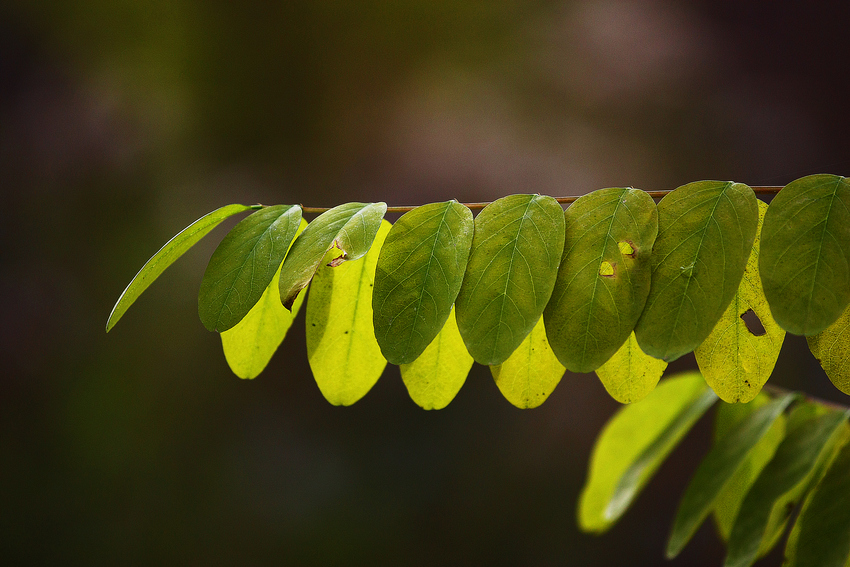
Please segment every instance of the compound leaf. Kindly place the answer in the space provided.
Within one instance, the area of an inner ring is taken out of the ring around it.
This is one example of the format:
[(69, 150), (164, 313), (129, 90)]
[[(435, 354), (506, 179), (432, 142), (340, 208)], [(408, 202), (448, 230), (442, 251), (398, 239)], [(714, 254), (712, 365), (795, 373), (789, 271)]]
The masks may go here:
[(612, 398), (621, 403), (627, 404), (639, 401), (653, 391), (667, 366), (666, 362), (652, 357), (644, 353), (638, 344), (633, 331), (626, 341), (609, 360), (595, 371), (606, 390)]
[(850, 306), (848, 306), (838, 320), (823, 331), (815, 335), (808, 336), (807, 340), (810, 350), (822, 367), (831, 381), (841, 392), (850, 395)]

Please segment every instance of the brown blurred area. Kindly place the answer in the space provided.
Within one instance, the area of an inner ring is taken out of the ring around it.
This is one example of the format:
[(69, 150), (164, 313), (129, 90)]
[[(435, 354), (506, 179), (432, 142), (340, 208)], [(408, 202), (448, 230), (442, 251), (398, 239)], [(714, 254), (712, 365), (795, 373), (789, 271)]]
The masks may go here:
[[(521, 412), (502, 399), (486, 368), (476, 366), (455, 401), (445, 410), (425, 413), (410, 401), (395, 367), (354, 407), (337, 409), (323, 400), (307, 367), (302, 314), (266, 371), (254, 381), (240, 381), (227, 368), (219, 343), (197, 320), (196, 293), (206, 261), (227, 227), (220, 228), (160, 277), (108, 336), (103, 329), (113, 302), (144, 261), (177, 231), (209, 210), (233, 202), (329, 206), (352, 200), (412, 204), (450, 199), (481, 201), (513, 193), (576, 194), (623, 184), (654, 191), (708, 178), (778, 186), (809, 173), (850, 174), (850, 54), (845, 38), (849, 22), (847, 2), (483, 1), (470, 0), (229, 2), (190, 0), (102, 0), (56, 2), (0, 1), (0, 322), (0, 554), (7, 565), (719, 565), (724, 553), (711, 526), (705, 526), (679, 559), (665, 564), (662, 551), (679, 495), (707, 447), (711, 422), (703, 420), (617, 527), (600, 538), (576, 530), (575, 506), (594, 437), (616, 406), (593, 375), (567, 375), (543, 407)], [(773, 381), (845, 403), (800, 341), (788, 337)], [(671, 370), (692, 367), (688, 356)]]

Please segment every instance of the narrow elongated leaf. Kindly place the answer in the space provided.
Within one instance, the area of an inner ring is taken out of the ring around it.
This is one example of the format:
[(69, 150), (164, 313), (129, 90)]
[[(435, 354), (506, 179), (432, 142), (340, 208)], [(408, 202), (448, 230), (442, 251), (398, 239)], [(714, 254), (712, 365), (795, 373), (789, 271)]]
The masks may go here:
[(472, 242), (474, 227), (472, 213), (467, 207), (455, 201), (420, 206), (403, 215), (393, 226), (381, 251), (375, 274), (375, 285), (372, 302), (376, 337), (386, 359), (393, 364), (412, 363), (435, 338), (447, 319), (461, 286)]
[(565, 372), (565, 367), (560, 363), (549, 345), (542, 316), (531, 332), (504, 363), (489, 368), (500, 391), (509, 402), (522, 409), (536, 408), (545, 401), (559, 383)]
[[(306, 336), (308, 360), (316, 382), (325, 398), (333, 405), (351, 405), (367, 393), (382, 374), (386, 364), (374, 335), (371, 300), (375, 269), (380, 249), (391, 225), (386, 221), (382, 221), (371, 249), (364, 257), (337, 265), (322, 265), (312, 280), (306, 315)], [(323, 259), (326, 264), (339, 255), (339, 249), (331, 249)]]
[(764, 469), (745, 497), (731, 533), (725, 565), (729, 567), (748, 567), (755, 562), (769, 525), (769, 521), (779, 499), (809, 478), (817, 463), (820, 455), (850, 414), (832, 411), (824, 415), (812, 417), (796, 424), (790, 431), (778, 448), (773, 458)]
[(812, 353), (818, 361), (835, 387), (844, 393), (850, 395), (850, 307), (848, 307), (837, 321), (820, 333), (807, 337), (807, 342)]
[(652, 357), (644, 353), (640, 348), (633, 332), (626, 341), (609, 360), (595, 371), (606, 390), (612, 398), (621, 403), (627, 404), (639, 401), (653, 391), (667, 366), (666, 362)]
[[(295, 302), (291, 311), (284, 308), (280, 301), (278, 286), (280, 267), (259, 300), (243, 319), (233, 327), (220, 334), (225, 357), (232, 371), (241, 378), (246, 379), (254, 378), (262, 372), (285, 337), (303, 301), (307, 290), (302, 290)], [(307, 221), (301, 219), (297, 235), (307, 226)]]
[(223, 332), (233, 327), (245, 316), (261, 297), (280, 266), (300, 225), (301, 217), (301, 206), (276, 205), (258, 211), (238, 223), (222, 241), (212, 255), (202, 280), (198, 300), (199, 316), (207, 330)]
[(598, 436), (590, 459), (588, 475), (579, 500), (578, 521), (580, 528), (587, 532), (604, 532), (618, 520), (664, 460), (699, 418), (718, 398), (708, 387), (699, 373), (690, 372), (662, 380), (653, 392), (640, 402), (622, 407), (608, 422)]
[(561, 363), (574, 372), (590, 372), (598, 368), (614, 355), (629, 337), (643, 310), (651, 282), (651, 254), (658, 228), (656, 204), (646, 192), (632, 188), (609, 188), (596, 191), (580, 198), (565, 211), (566, 238), (561, 263), (552, 296), (544, 311), (544, 316), (550, 344)]
[(804, 177), (787, 185), (774, 198), (765, 216), (760, 264), (760, 270), (764, 291), (775, 319), (787, 331), (800, 335), (811, 335), (821, 332), (832, 324), (850, 303), (850, 184), (850, 180), (841, 176), (820, 174)]
[(736, 293), (752, 248), (758, 221), (757, 200), (751, 188), (743, 184), (717, 181), (699, 181), (682, 186), (665, 196), (658, 205), (659, 229), (652, 255), (652, 283), (644, 311), (635, 328), (636, 337), (644, 352), (669, 362), (691, 351), (707, 338)]
[(678, 509), (666, 551), (668, 558), (673, 558), (680, 552), (712, 509), (718, 496), (723, 490), (727, 482), (745, 461), (750, 451), (769, 430), (774, 422), (795, 397), (790, 394), (776, 399), (747, 417), (736, 431), (725, 437), (712, 449), (700, 465), (684, 494)]
[(456, 301), (458, 327), (469, 352), (478, 363), (486, 365), (498, 365), (505, 361), (532, 330), (550, 297), (555, 281), (564, 243), (564, 215), (560, 205), (552, 197), (536, 195), (512, 195), (498, 200), (485, 207), (475, 219), (475, 233), (463, 283)]
[(258, 206), (248, 206), (237, 204), (232, 204), (220, 208), (205, 215), (185, 228), (172, 238), (153, 256), (149, 259), (124, 290), (112, 310), (107, 322), (106, 331), (110, 331), (127, 310), (146, 289), (175, 261), (225, 219), (244, 211), (259, 208)]
[(401, 376), (412, 400), (425, 410), (444, 408), (452, 401), (463, 385), (474, 361), (468, 353), (458, 330), (454, 310), (452, 310), (444, 326), (420, 356), (411, 363), (400, 365)]
[(333, 208), (318, 216), (295, 241), (284, 263), (279, 282), (279, 293), (284, 306), (290, 309), (299, 291), (308, 285), (329, 249), (334, 245), (337, 249), (337, 256), (328, 260), (336, 265), (346, 261), (355, 260), (363, 256), (369, 251), (386, 211), (386, 203), (347, 203)]
[[(748, 260), (738, 291), (708, 337), (694, 351), (697, 362), (707, 382), (723, 401), (730, 403), (745, 403), (754, 399), (770, 376), (776, 363), (786, 333), (773, 319), (762, 289), (758, 269), (760, 239), (759, 234), (768, 205), (759, 200), (759, 224), (751, 255)], [(763, 327), (750, 329), (750, 324), (743, 317), (754, 315)]]

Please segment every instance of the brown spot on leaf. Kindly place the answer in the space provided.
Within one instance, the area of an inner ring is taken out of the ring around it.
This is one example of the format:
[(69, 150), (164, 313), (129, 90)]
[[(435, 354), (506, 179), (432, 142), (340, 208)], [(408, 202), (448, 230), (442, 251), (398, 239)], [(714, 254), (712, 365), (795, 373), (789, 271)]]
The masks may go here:
[(334, 259), (329, 263), (326, 265), (329, 267), (335, 268), (342, 264), (346, 259), (344, 254)]

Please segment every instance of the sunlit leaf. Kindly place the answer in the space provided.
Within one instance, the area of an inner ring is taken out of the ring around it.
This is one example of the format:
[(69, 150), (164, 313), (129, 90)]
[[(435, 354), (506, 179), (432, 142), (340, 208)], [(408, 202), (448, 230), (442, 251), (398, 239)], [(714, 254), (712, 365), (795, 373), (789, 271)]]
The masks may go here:
[(727, 483), (746, 460), (750, 452), (770, 429), (773, 424), (796, 396), (789, 394), (772, 401), (745, 418), (735, 431), (721, 439), (712, 449), (699, 466), (685, 492), (680, 503), (669, 540), (666, 553), (668, 558), (673, 558), (681, 551), (713, 508), (717, 498), (722, 492)]
[(669, 362), (695, 349), (711, 332), (737, 291), (754, 241), (758, 220), (757, 200), (751, 188), (739, 183), (712, 181), (699, 181), (682, 186), (665, 196), (658, 205), (658, 233), (652, 255), (652, 283), (644, 311), (635, 328), (636, 337), (644, 352)]
[(850, 190), (850, 180), (841, 176), (820, 174), (805, 177), (790, 183), (775, 196), (765, 216), (759, 269), (765, 293), (775, 320), (789, 332), (800, 335), (811, 335), (821, 332), (835, 322), (850, 302)]
[(371, 300), (375, 269), (380, 249), (392, 225), (383, 220), (371, 248), (366, 255), (357, 260), (348, 261), (336, 266), (326, 264), (340, 255), (340, 250), (334, 248), (327, 253), (311, 284), (306, 316), (306, 336), (308, 360), (315, 379), (322, 393), (332, 405), (351, 405), (367, 393), (382, 374), (386, 364), (374, 335)]
[(654, 391), (641, 401), (621, 408), (608, 422), (598, 436), (590, 460), (588, 476), (580, 497), (578, 511), (578, 522), (581, 529), (588, 532), (603, 532), (610, 528), (626, 510), (663, 461), (700, 417), (717, 399), (716, 395), (709, 389), (699, 373), (691, 372), (662, 380)]
[(552, 297), (543, 312), (551, 346), (561, 363), (574, 372), (591, 372), (611, 358), (630, 336), (643, 309), (650, 288), (651, 276), (651, 254), (658, 227), (656, 204), (646, 192), (631, 188), (609, 188), (596, 191), (580, 198), (565, 211), (566, 237), (562, 259)]
[[(762, 289), (758, 271), (759, 249), (759, 235), (765, 213), (769, 206), (759, 200), (759, 225), (751, 254), (749, 258), (739, 287), (733, 299), (705, 341), (695, 349), (694, 353), (700, 369), (707, 382), (723, 401), (730, 403), (748, 403), (757, 395), (772, 373), (786, 333), (773, 319)], [(755, 328), (755, 321), (749, 322), (744, 317), (755, 317), (762, 327)]]
[(535, 408), (542, 404), (557, 386), (565, 372), (565, 367), (560, 363), (549, 345), (542, 316), (531, 332), (505, 362), (500, 365), (491, 366), (490, 370), (499, 389), (509, 402), (522, 409)]
[(640, 348), (633, 332), (626, 341), (609, 360), (595, 371), (606, 390), (612, 398), (621, 403), (627, 404), (639, 401), (653, 391), (667, 366), (666, 362), (647, 355)]
[(410, 363), (400, 365), (401, 376), (412, 400), (426, 410), (444, 408), (452, 401), (463, 385), (474, 361), (466, 349), (458, 330), (454, 310), (452, 310), (444, 326), (419, 357)]
[(809, 348), (824, 370), (831, 381), (841, 392), (850, 395), (850, 306), (843, 313), (840, 318), (826, 329), (818, 334), (807, 337)]
[(205, 215), (185, 228), (172, 238), (153, 256), (149, 259), (124, 290), (113, 308), (106, 325), (106, 332), (110, 331), (127, 310), (146, 289), (175, 261), (225, 219), (244, 211), (259, 208), (237, 204), (232, 204), (220, 208)]
[(389, 362), (396, 364), (411, 363), (425, 350), (446, 322), (462, 283), (472, 242), (474, 225), (471, 210), (454, 200), (418, 207), (403, 215), (393, 226), (381, 251), (376, 269), (373, 302), (375, 334), (384, 355)]
[(290, 308), (298, 292), (309, 284), (326, 254), (334, 245), (337, 250), (337, 255), (325, 261), (337, 264), (358, 259), (369, 251), (386, 211), (386, 203), (347, 203), (333, 208), (315, 218), (295, 241), (284, 262), (279, 283), (279, 292), (283, 306)]
[[(231, 370), (241, 378), (254, 378), (262, 372), (285, 337), (304, 299), (306, 289), (301, 292), (295, 302), (291, 311), (284, 308), (280, 301), (278, 287), (280, 267), (259, 300), (243, 319), (233, 327), (220, 334), (225, 357)], [(304, 230), (307, 225), (305, 220), (301, 219), (297, 234)]]
[(470, 255), (463, 283), (456, 301), (458, 327), (469, 352), (477, 362), (486, 365), (498, 365), (505, 361), (534, 327), (550, 297), (555, 281), (564, 243), (564, 217), (562, 208), (552, 197), (536, 195), (512, 195), (498, 200), (485, 207), (475, 219), (475, 231)]
[(241, 221), (227, 234), (214, 252), (204, 274), (199, 291), (198, 306), (200, 319), (208, 330), (223, 332), (233, 327), (246, 315), (262, 296), (281, 264), (299, 227), (301, 219), (301, 210), (299, 206), (277, 205), (259, 210)]

